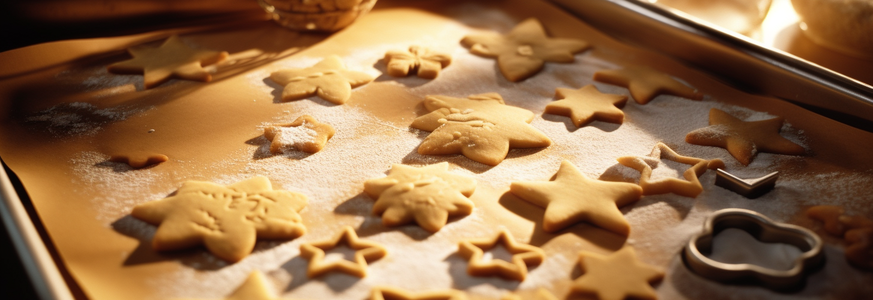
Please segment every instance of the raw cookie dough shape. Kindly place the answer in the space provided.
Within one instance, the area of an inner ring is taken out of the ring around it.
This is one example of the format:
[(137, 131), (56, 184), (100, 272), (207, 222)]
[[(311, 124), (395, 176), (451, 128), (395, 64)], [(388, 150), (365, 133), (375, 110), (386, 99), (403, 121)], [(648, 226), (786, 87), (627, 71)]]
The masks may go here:
[(536, 115), (525, 109), (506, 105), (498, 93), (471, 95), (467, 98), (456, 98), (445, 96), (427, 96), (423, 106), (430, 112), (415, 119), (412, 124), (413, 128), (431, 132), (418, 148), (418, 154), (431, 155), (462, 154), (474, 161), (493, 166), (499, 164), (507, 155), (510, 148), (527, 148), (548, 147), (551, 143), (549, 138), (529, 124)]
[[(707, 160), (679, 155), (665, 144), (659, 142), (654, 148), (649, 156), (645, 157), (633, 156), (621, 157), (617, 159), (620, 164), (634, 169), (640, 172), (639, 185), (642, 187), (643, 195), (650, 195), (670, 193), (671, 192), (679, 195), (694, 198), (704, 190), (698, 178), (708, 169), (726, 168), (724, 164), (720, 159)], [(683, 172), (684, 180), (676, 178), (665, 178), (654, 181), (651, 180), (652, 168), (657, 166), (661, 158), (692, 166)]]
[(488, 57), (496, 57), (501, 72), (509, 81), (516, 82), (529, 78), (541, 70), (546, 62), (570, 63), (574, 61), (574, 54), (581, 52), (589, 48), (589, 44), (583, 40), (564, 38), (549, 38), (540, 22), (533, 17), (520, 22), (508, 35), (502, 35), (495, 33), (489, 33), (465, 36), (461, 41), (464, 46), (469, 47), (471, 52), (477, 55)]
[(621, 300), (631, 297), (635, 299), (656, 299), (657, 295), (649, 283), (661, 280), (664, 275), (663, 271), (639, 261), (632, 247), (627, 246), (610, 255), (606, 256), (590, 252), (583, 251), (580, 253), (579, 264), (584, 274), (573, 282), (572, 291), (578, 293), (596, 295), (598, 300)]
[(674, 79), (668, 75), (647, 67), (639, 66), (630, 66), (620, 70), (600, 70), (594, 74), (593, 79), (597, 81), (624, 87), (629, 89), (631, 95), (636, 102), (640, 104), (646, 104), (661, 94), (667, 94), (695, 100), (701, 100), (704, 95), (699, 93), (693, 88), (689, 87)]
[(825, 231), (831, 235), (843, 237), (847, 244), (845, 251), (845, 257), (852, 265), (865, 270), (873, 271), (873, 220), (862, 216), (848, 216), (842, 207), (822, 205), (820, 206), (814, 206), (806, 210), (806, 215), (811, 218), (823, 222)]
[(545, 207), (545, 215), (543, 221), (543, 230), (550, 233), (559, 231), (580, 221), (584, 221), (613, 232), (626, 236), (630, 234), (630, 226), (620, 211), (619, 207), (633, 203), (639, 200), (642, 194), (642, 188), (636, 184), (620, 182), (610, 182), (591, 179), (580, 172), (571, 162), (564, 160), (552, 181), (513, 182), (510, 187), (510, 192), (522, 199), (541, 207)]
[(329, 124), (318, 122), (314, 117), (307, 115), (302, 115), (290, 123), (274, 124), (264, 129), (264, 134), (265, 138), (271, 141), (270, 151), (274, 154), (279, 154), (287, 150), (294, 149), (309, 153), (315, 153), (321, 151), (324, 147), (326, 143), (335, 133), (335, 129)]
[(370, 300), (466, 300), (467, 298), (463, 292), (456, 290), (433, 291), (412, 293), (406, 291), (398, 288), (382, 286), (373, 288), (372, 291)]
[(193, 49), (184, 44), (176, 34), (168, 38), (161, 46), (154, 48), (133, 47), (128, 49), (129, 54), (134, 57), (129, 60), (116, 63), (107, 67), (109, 72), (124, 74), (144, 74), (144, 88), (148, 89), (156, 86), (173, 77), (190, 80), (209, 82), (212, 76), (201, 66), (219, 63), (228, 57), (228, 53), (206, 50)]
[(792, 155), (801, 155), (805, 153), (805, 148), (783, 137), (779, 133), (783, 125), (783, 117), (777, 117), (765, 120), (745, 122), (719, 109), (711, 108), (709, 115), (709, 122), (710, 126), (695, 130), (687, 134), (685, 140), (691, 144), (724, 148), (743, 165), (749, 165), (758, 152)]
[[(540, 287), (533, 298), (527, 298), (533, 300), (558, 300), (558, 298), (548, 291)], [(500, 300), (525, 300), (521, 296), (514, 294), (505, 294)]]
[[(545, 257), (544, 251), (537, 247), (530, 245), (518, 243), (514, 239), (506, 229), (502, 229), (495, 237), (475, 240), (470, 240), (462, 241), (459, 245), (459, 254), (463, 257), (468, 260), (468, 264), (467, 273), (472, 276), (483, 277), (496, 275), (511, 280), (524, 281), (528, 272), (527, 265), (535, 266), (541, 264)], [(503, 244), (507, 251), (513, 254), (510, 262), (494, 259), (487, 261), (483, 261), (484, 251), (494, 248), (498, 242)]]
[(390, 76), (399, 77), (403, 77), (407, 76), (411, 73), (417, 73), (418, 78), (433, 79), (437, 77), (442, 69), (448, 66), (451, 62), (451, 57), (447, 54), (433, 52), (426, 48), (415, 46), (410, 46), (408, 51), (388, 51), (385, 55), (384, 59), (387, 63), (387, 71)]
[[(317, 277), (329, 272), (338, 271), (351, 275), (362, 278), (366, 276), (368, 262), (374, 261), (383, 257), (387, 254), (387, 250), (380, 244), (367, 240), (359, 239), (356, 233), (352, 227), (346, 225), (333, 239), (317, 242), (313, 242), (301, 244), (300, 249), (300, 256), (310, 261), (307, 273), (307, 277), (312, 278)], [(333, 249), (343, 242), (350, 248), (355, 250), (354, 261), (341, 260), (327, 263), (323, 261), (325, 257), (325, 250)]]
[(351, 96), (352, 89), (370, 82), (375, 78), (366, 73), (347, 70), (338, 56), (332, 54), (311, 67), (300, 69), (290, 69), (273, 72), (270, 76), (271, 80), (283, 86), (282, 101), (292, 101), (315, 95), (336, 104), (344, 104)]
[(448, 162), (440, 163), (419, 168), (398, 164), (394, 164), (386, 177), (367, 180), (364, 185), (364, 192), (372, 198), (377, 199), (373, 209), (373, 214), (381, 215), (383, 225), (391, 227), (402, 225), (414, 222), (424, 229), (430, 232), (436, 232), (446, 225), (449, 216), (465, 216), (472, 213), (474, 203), (469, 199), (476, 187), (476, 181), (472, 178), (448, 172)]
[(130, 154), (115, 154), (110, 156), (109, 161), (112, 162), (122, 163), (126, 164), (135, 169), (138, 169), (168, 161), (168, 157), (162, 154), (147, 152), (134, 152)]
[(170, 197), (137, 205), (133, 209), (131, 215), (136, 218), (158, 226), (152, 242), (152, 247), (158, 251), (182, 249), (202, 244), (217, 257), (230, 262), (238, 262), (252, 252), (257, 238), (276, 239), (293, 239), (307, 232), (298, 213), (307, 205), (307, 199), (304, 195), (282, 190), (273, 190), (269, 178), (258, 176), (227, 186), (223, 186), (208, 182), (194, 181), (187, 181)]
[[(243, 284), (238, 287), (233, 293), (223, 300), (278, 300), (281, 299), (277, 297), (269, 290), (267, 282), (263, 274), (260, 271), (256, 270), (251, 272)], [(179, 300), (185, 300), (183, 299), (176, 299)]]
[(852, 265), (869, 271), (873, 271), (873, 227), (867, 227), (863, 228), (853, 229), (846, 232), (844, 238), (848, 245), (846, 246), (845, 253), (846, 258)]
[(560, 115), (570, 117), (575, 126), (581, 127), (595, 120), (619, 124), (623, 123), (624, 115), (620, 108), (624, 107), (627, 101), (627, 96), (601, 93), (594, 85), (588, 85), (577, 90), (564, 88), (557, 88), (555, 97), (561, 100), (547, 104), (544, 112), (548, 114)]

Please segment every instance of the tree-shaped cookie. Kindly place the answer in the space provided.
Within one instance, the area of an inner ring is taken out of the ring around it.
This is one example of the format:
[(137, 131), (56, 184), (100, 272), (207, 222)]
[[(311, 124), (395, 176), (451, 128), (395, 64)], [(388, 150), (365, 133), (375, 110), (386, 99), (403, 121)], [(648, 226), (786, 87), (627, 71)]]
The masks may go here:
[(703, 94), (698, 93), (695, 89), (687, 86), (668, 75), (647, 67), (641, 66), (630, 66), (623, 69), (617, 70), (600, 70), (594, 74), (594, 80), (610, 84), (621, 86), (629, 89), (631, 95), (636, 102), (640, 104), (646, 104), (660, 94), (667, 94), (686, 98), (694, 100), (702, 100)]
[(282, 101), (290, 101), (305, 98), (313, 95), (317, 95), (326, 100), (336, 104), (344, 104), (351, 96), (352, 88), (360, 86), (370, 82), (374, 79), (371, 75), (361, 72), (347, 70), (338, 56), (331, 55), (311, 67), (299, 69), (290, 69), (273, 72), (269, 79), (283, 86)]
[(411, 126), (417, 129), (433, 132), (422, 143), (417, 150), (419, 154), (432, 155), (461, 154), (475, 161), (492, 166), (500, 163), (506, 156), (511, 148), (527, 148), (546, 147), (551, 144), (550, 139), (529, 124), (534, 118), (534, 113), (521, 108), (505, 105), (501, 95), (494, 93), (471, 95), (467, 99), (444, 96), (428, 96), (424, 102), (424, 107), (430, 112), (415, 119)]
[(532, 76), (541, 70), (546, 62), (570, 63), (574, 61), (574, 54), (588, 49), (589, 45), (584, 41), (576, 39), (562, 38), (549, 38), (540, 22), (536, 19), (530, 18), (520, 23), (506, 35), (502, 35), (495, 33), (490, 33), (465, 36), (461, 42), (475, 54), (488, 57), (495, 57), (502, 74), (510, 81), (517, 82)]
[(448, 172), (448, 163), (444, 162), (419, 168), (395, 163), (386, 177), (369, 180), (365, 182), (364, 191), (371, 197), (377, 200), (373, 208), (373, 214), (382, 215), (383, 226), (396, 226), (414, 222), (427, 231), (436, 232), (446, 225), (449, 216), (463, 216), (471, 214), (475, 204), (467, 198), (475, 191), (476, 183), (474, 179)]
[(553, 181), (515, 182), (511, 184), (510, 191), (515, 195), (538, 206), (546, 208), (543, 224), (543, 230), (547, 232), (555, 232), (581, 221), (585, 221), (616, 233), (627, 236), (630, 232), (630, 226), (618, 208), (625, 205), (638, 201), (642, 194), (642, 188), (635, 184), (620, 182), (608, 182), (587, 178), (571, 162), (564, 160)]
[[(309, 266), (307, 270), (307, 276), (310, 278), (317, 277), (329, 272), (338, 271), (362, 278), (366, 276), (367, 270), (368, 262), (380, 259), (387, 254), (387, 250), (381, 245), (371, 241), (360, 239), (352, 227), (346, 226), (334, 237), (329, 240), (301, 244), (300, 249), (300, 256), (309, 260)], [(341, 244), (344, 244), (355, 251), (354, 256), (354, 261), (343, 260), (331, 262), (325, 262), (324, 259), (326, 255), (325, 250), (329, 250), (335, 248)]]
[(388, 51), (384, 58), (387, 63), (387, 70), (389, 75), (396, 77), (404, 77), (412, 73), (417, 73), (417, 76), (426, 79), (433, 79), (437, 77), (442, 69), (448, 66), (451, 62), (451, 57), (447, 54), (433, 52), (429, 49), (417, 46), (410, 46), (408, 51)]
[(129, 60), (113, 64), (108, 67), (108, 71), (121, 74), (144, 74), (144, 88), (151, 88), (173, 77), (190, 80), (209, 82), (212, 77), (202, 66), (214, 64), (223, 61), (228, 57), (228, 53), (198, 49), (193, 49), (184, 44), (178, 36), (172, 35), (162, 45), (156, 48), (136, 47), (127, 50), (133, 58)]
[(692, 131), (686, 135), (686, 142), (697, 145), (723, 147), (743, 165), (749, 165), (758, 152), (792, 155), (802, 155), (806, 150), (801, 146), (783, 137), (779, 133), (783, 125), (783, 117), (757, 121), (743, 121), (719, 109), (711, 108), (709, 115), (709, 122), (710, 126)]
[[(659, 142), (653, 149), (649, 156), (644, 157), (638, 156), (631, 156), (621, 157), (617, 159), (620, 164), (634, 169), (640, 172), (639, 185), (642, 187), (643, 195), (649, 195), (669, 193), (671, 192), (680, 195), (688, 197), (696, 197), (704, 190), (698, 179), (708, 169), (712, 169), (725, 168), (724, 163), (718, 159), (707, 160), (698, 158), (683, 156), (678, 154), (666, 145)], [(654, 168), (656, 168), (662, 158), (692, 166), (683, 172), (683, 176), (684, 180), (676, 178), (663, 178), (656, 180), (650, 179)]]
[(662, 271), (639, 261), (633, 248), (627, 246), (608, 256), (584, 251), (580, 253), (579, 263), (581, 268), (584, 272), (582, 276), (575, 280), (572, 287), (574, 293), (594, 295), (600, 300), (649, 299), (657, 299), (656, 293), (649, 283), (661, 280), (664, 275)]
[[(478, 239), (462, 241), (459, 245), (459, 254), (463, 257), (468, 260), (468, 264), (467, 273), (472, 276), (478, 276), (480, 277), (496, 275), (511, 280), (524, 281), (528, 271), (528, 265), (533, 266), (541, 264), (545, 258), (543, 250), (537, 247), (530, 245), (516, 242), (515, 240), (507, 230), (503, 229), (493, 238)], [(483, 260), (484, 252), (495, 247), (500, 242), (512, 255), (510, 262), (496, 259), (488, 260)]]
[(560, 88), (556, 88), (556, 97), (560, 100), (547, 104), (544, 113), (566, 116), (570, 117), (575, 126), (581, 127), (595, 120), (621, 124), (624, 118), (624, 114), (620, 109), (627, 103), (627, 96), (622, 95), (606, 94), (599, 92), (595, 86), (588, 85), (577, 90), (572, 89)]
[(303, 235), (306, 230), (298, 213), (308, 203), (305, 195), (282, 190), (273, 190), (270, 181), (265, 177), (259, 176), (227, 186), (223, 186), (208, 182), (194, 181), (185, 182), (174, 195), (166, 198), (137, 205), (131, 213), (133, 217), (158, 226), (152, 242), (153, 248), (158, 251), (182, 249), (202, 244), (214, 255), (229, 262), (237, 262), (249, 254), (255, 245), (256, 238), (277, 239), (291, 239)]
[(290, 123), (275, 124), (268, 127), (264, 128), (264, 135), (271, 143), (270, 149), (271, 153), (278, 154), (288, 150), (297, 150), (309, 153), (315, 153), (321, 151), (324, 147), (326, 143), (335, 133), (335, 129), (329, 124), (319, 122), (313, 117), (308, 115), (304, 115), (299, 117)]

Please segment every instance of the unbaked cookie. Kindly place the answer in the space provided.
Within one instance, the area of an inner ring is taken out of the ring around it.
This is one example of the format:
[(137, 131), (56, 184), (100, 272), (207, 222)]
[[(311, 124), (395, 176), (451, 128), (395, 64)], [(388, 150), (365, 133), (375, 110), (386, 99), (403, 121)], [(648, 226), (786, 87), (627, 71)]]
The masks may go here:
[[(534, 266), (541, 264), (545, 258), (543, 250), (534, 246), (516, 242), (506, 229), (502, 229), (495, 237), (482, 239), (462, 241), (459, 245), (459, 254), (466, 259), (468, 259), (468, 264), (467, 273), (472, 276), (478, 276), (480, 277), (496, 275), (511, 280), (524, 281), (528, 271), (527, 265)], [(484, 251), (495, 247), (500, 242), (512, 255), (511, 262), (495, 259), (487, 261), (483, 261)]]
[(466, 300), (467, 298), (463, 292), (456, 290), (451, 290), (433, 291), (412, 293), (398, 288), (382, 286), (373, 288), (370, 300)]
[(657, 299), (656, 291), (649, 284), (661, 280), (664, 275), (662, 271), (639, 261), (632, 247), (626, 246), (616, 252), (608, 256), (585, 251), (580, 253), (579, 264), (584, 274), (574, 281), (572, 288), (573, 293), (596, 295), (598, 300), (623, 300), (628, 298), (639, 299)]
[[(281, 299), (277, 297), (269, 290), (267, 282), (263, 274), (260, 271), (256, 270), (251, 272), (243, 284), (238, 287), (233, 293), (223, 300), (278, 300)], [(185, 299), (174, 299), (177, 300), (187, 300)]]
[(271, 153), (278, 154), (288, 150), (297, 150), (309, 153), (315, 153), (320, 151), (324, 148), (326, 143), (335, 133), (335, 129), (329, 124), (319, 122), (313, 117), (308, 115), (304, 115), (299, 117), (294, 121), (290, 123), (275, 124), (264, 129), (264, 135), (271, 143), (270, 149)]
[(338, 56), (331, 55), (311, 67), (300, 69), (291, 69), (278, 71), (271, 74), (270, 79), (284, 87), (282, 94), (282, 101), (291, 101), (315, 95), (336, 104), (344, 104), (351, 96), (352, 88), (364, 85), (372, 81), (374, 77), (366, 73), (347, 70)]
[(783, 125), (783, 117), (776, 117), (771, 119), (756, 121), (743, 121), (719, 109), (711, 108), (709, 115), (709, 122), (710, 126), (692, 131), (686, 135), (686, 142), (697, 145), (723, 147), (735, 158), (744, 165), (749, 165), (758, 152), (792, 155), (800, 155), (805, 153), (805, 148), (783, 137), (779, 133)]
[(429, 49), (417, 46), (410, 46), (408, 51), (390, 51), (386, 53), (384, 60), (386, 61), (388, 74), (395, 77), (404, 77), (412, 73), (417, 73), (417, 76), (426, 79), (433, 79), (437, 77), (442, 69), (448, 66), (451, 62), (451, 57), (447, 54), (433, 52)]
[(133, 59), (113, 64), (107, 67), (109, 72), (124, 74), (144, 74), (144, 89), (152, 88), (173, 77), (190, 80), (209, 82), (213, 76), (201, 66), (214, 64), (225, 60), (228, 56), (227, 52), (221, 52), (189, 48), (176, 34), (166, 40), (162, 45), (156, 48), (135, 47), (127, 49)]
[(109, 161), (113, 162), (124, 163), (135, 169), (138, 169), (154, 165), (165, 162), (169, 159), (166, 155), (150, 152), (133, 151), (126, 154), (114, 154), (110, 156)]
[(556, 88), (556, 96), (559, 100), (546, 105), (544, 113), (570, 117), (575, 126), (581, 127), (595, 120), (620, 124), (624, 121), (624, 114), (620, 108), (624, 107), (627, 101), (627, 96), (601, 93), (594, 85), (588, 85), (582, 88), (578, 89)]
[[(683, 156), (678, 154), (666, 145), (659, 142), (653, 149), (649, 156), (644, 157), (638, 156), (631, 156), (621, 157), (617, 159), (620, 164), (634, 169), (640, 172), (639, 184), (642, 188), (644, 195), (662, 194), (671, 192), (682, 196), (691, 197), (696, 197), (704, 190), (698, 179), (707, 169), (725, 168), (724, 163), (718, 159), (707, 160), (698, 158)], [(683, 172), (684, 180), (676, 178), (664, 178), (657, 180), (651, 180), (652, 169), (657, 166), (662, 158), (692, 166)]]
[(702, 100), (703, 94), (698, 93), (695, 89), (687, 86), (668, 75), (647, 67), (641, 66), (630, 66), (620, 70), (601, 70), (595, 73), (593, 77), (594, 80), (610, 84), (621, 86), (629, 89), (631, 95), (636, 102), (640, 104), (646, 104), (661, 94), (667, 94), (695, 100)]
[[(317, 277), (329, 272), (338, 271), (361, 278), (366, 277), (368, 262), (380, 259), (387, 254), (387, 250), (380, 244), (367, 240), (359, 239), (356, 233), (352, 227), (346, 226), (332, 239), (318, 242), (313, 242), (301, 244), (300, 249), (300, 256), (309, 260), (309, 266), (307, 270), (307, 276), (310, 278)], [(325, 254), (325, 250), (329, 250), (335, 248), (343, 243), (355, 251), (354, 258), (354, 262), (345, 260), (341, 260), (332, 262), (324, 262)]]

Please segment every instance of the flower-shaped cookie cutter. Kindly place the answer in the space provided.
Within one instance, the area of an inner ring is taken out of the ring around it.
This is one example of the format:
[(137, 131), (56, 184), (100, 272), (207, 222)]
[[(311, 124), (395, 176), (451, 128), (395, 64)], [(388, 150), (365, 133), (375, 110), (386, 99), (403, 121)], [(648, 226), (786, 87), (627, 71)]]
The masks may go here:
[[(823, 244), (821, 239), (816, 234), (809, 230), (798, 226), (776, 222), (759, 213), (750, 210), (730, 208), (716, 211), (705, 221), (703, 231), (689, 241), (684, 250), (684, 256), (686, 264), (691, 270), (702, 277), (721, 282), (753, 282), (774, 290), (791, 290), (802, 288), (805, 282), (806, 274), (813, 271), (824, 263)], [(759, 241), (767, 243), (785, 243), (799, 248), (802, 252), (790, 269), (784, 270), (771, 269), (751, 264), (732, 264), (719, 262), (709, 258), (704, 253), (712, 253), (713, 239), (718, 233), (727, 228), (736, 228), (746, 231)]]

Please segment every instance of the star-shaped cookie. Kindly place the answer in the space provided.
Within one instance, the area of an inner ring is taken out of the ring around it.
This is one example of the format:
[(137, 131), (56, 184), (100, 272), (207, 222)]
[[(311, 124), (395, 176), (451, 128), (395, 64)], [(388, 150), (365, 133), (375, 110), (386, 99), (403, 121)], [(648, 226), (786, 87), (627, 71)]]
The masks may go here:
[(228, 58), (228, 53), (190, 48), (185, 44), (181, 40), (176, 34), (168, 38), (162, 45), (156, 48), (137, 47), (128, 49), (129, 54), (134, 58), (107, 66), (109, 72), (124, 74), (144, 74), (144, 88), (148, 89), (156, 86), (173, 77), (190, 80), (209, 82), (212, 77), (202, 66), (218, 63)]
[[(251, 272), (243, 284), (238, 287), (233, 293), (223, 300), (276, 300), (280, 299), (273, 294), (268, 287), (267, 282), (263, 274), (260, 271), (256, 270)], [(184, 299), (176, 299), (179, 300), (186, 300)]]
[(457, 290), (451, 290), (435, 291), (412, 293), (406, 291), (398, 288), (382, 286), (373, 288), (370, 300), (464, 300), (468, 298), (461, 292)]
[(374, 79), (371, 75), (361, 72), (347, 70), (338, 56), (331, 55), (311, 67), (300, 69), (290, 69), (273, 72), (269, 79), (283, 86), (282, 101), (290, 101), (305, 98), (313, 95), (317, 95), (326, 100), (336, 104), (343, 104), (350, 98), (352, 89), (370, 82)]
[(636, 102), (640, 104), (646, 104), (661, 94), (668, 94), (695, 100), (702, 100), (703, 94), (698, 93), (695, 89), (687, 86), (668, 75), (647, 67), (639, 66), (631, 66), (620, 70), (600, 70), (594, 74), (594, 80), (610, 84), (621, 86), (629, 89), (631, 95)]
[(625, 205), (638, 201), (642, 194), (642, 188), (635, 184), (620, 182), (609, 182), (591, 179), (583, 175), (571, 162), (564, 160), (561, 165), (553, 181), (513, 182), (510, 187), (511, 193), (538, 206), (546, 208), (543, 224), (543, 230), (547, 232), (556, 232), (581, 221), (585, 221), (613, 232), (626, 236), (630, 233), (630, 226), (618, 208)]
[(594, 85), (588, 85), (578, 90), (563, 88), (557, 88), (555, 97), (561, 100), (547, 104), (544, 113), (570, 117), (575, 126), (581, 127), (595, 120), (620, 124), (623, 122), (624, 114), (620, 109), (627, 103), (627, 96), (601, 93)]
[(237, 262), (249, 254), (255, 246), (256, 238), (277, 239), (291, 239), (303, 235), (306, 230), (298, 213), (307, 205), (307, 199), (304, 195), (282, 190), (273, 190), (270, 181), (265, 177), (259, 176), (227, 186), (223, 186), (208, 182), (194, 181), (185, 182), (174, 195), (163, 199), (144, 203), (134, 207), (131, 215), (136, 218), (158, 226), (152, 242), (152, 247), (158, 251), (182, 249), (202, 244), (214, 255), (229, 262)]
[(404, 77), (411, 73), (417, 73), (418, 77), (429, 79), (433, 79), (437, 77), (442, 69), (448, 66), (451, 62), (451, 57), (446, 54), (433, 52), (429, 49), (417, 46), (410, 46), (408, 51), (391, 51), (387, 52), (384, 59), (387, 63), (387, 70), (389, 75), (396, 77)]
[[(539, 300), (558, 300), (558, 298), (548, 291), (542, 288), (539, 288), (533, 298), (528, 298), (526, 299)], [(503, 300), (525, 300), (521, 296), (514, 294), (507, 294), (500, 299)]]
[(109, 161), (126, 164), (135, 169), (138, 169), (168, 161), (168, 157), (165, 155), (152, 152), (138, 151), (130, 151), (125, 154), (114, 154), (110, 156)]
[(639, 299), (657, 299), (656, 293), (649, 283), (661, 280), (664, 275), (662, 271), (639, 261), (633, 248), (627, 246), (608, 256), (584, 251), (580, 253), (579, 265), (585, 273), (573, 282), (572, 289), (573, 293), (591, 294), (596, 295), (598, 300), (623, 300), (628, 298)]
[(465, 36), (460, 43), (469, 48), (472, 53), (487, 57), (496, 57), (501, 72), (509, 81), (516, 82), (529, 78), (541, 70), (546, 62), (570, 63), (574, 61), (574, 54), (589, 49), (588, 43), (582, 40), (565, 38), (549, 38), (540, 22), (536, 19), (530, 18), (520, 23), (506, 35), (502, 35), (495, 33), (490, 33)]
[[(333, 239), (324, 241), (300, 244), (300, 256), (310, 261), (307, 273), (308, 278), (317, 277), (329, 272), (338, 271), (362, 278), (366, 276), (368, 262), (377, 260), (387, 255), (387, 250), (381, 245), (371, 241), (359, 239), (356, 233), (352, 227), (346, 226)], [(341, 260), (333, 262), (324, 262), (325, 255), (325, 250), (329, 250), (334, 248), (342, 243), (344, 243), (350, 248), (356, 250), (354, 257), (354, 262), (345, 260)]]
[(382, 216), (383, 226), (396, 226), (414, 222), (427, 231), (435, 232), (441, 229), (447, 222), (449, 216), (463, 216), (471, 214), (475, 204), (467, 198), (474, 192), (476, 185), (475, 179), (448, 172), (448, 162), (440, 163), (419, 168), (398, 164), (393, 165), (387, 177), (372, 179), (365, 182), (364, 191), (371, 197), (377, 200), (373, 208), (373, 213)]
[(783, 124), (783, 118), (779, 117), (765, 120), (745, 122), (719, 109), (711, 108), (709, 115), (709, 122), (710, 126), (692, 131), (686, 135), (686, 142), (697, 145), (723, 147), (735, 158), (744, 165), (749, 165), (758, 152), (792, 155), (800, 155), (805, 153), (805, 148), (783, 137), (779, 133)]
[[(502, 229), (495, 237), (475, 240), (470, 240), (462, 241), (459, 245), (459, 254), (463, 257), (468, 260), (468, 264), (467, 273), (472, 276), (476, 276), (480, 277), (497, 275), (506, 279), (522, 281), (526, 278), (528, 265), (535, 266), (541, 264), (545, 258), (543, 250), (537, 247), (516, 242), (507, 230)], [(506, 250), (513, 254), (510, 262), (494, 259), (487, 261), (483, 261), (484, 251), (495, 247), (498, 243), (502, 243)]]
[[(724, 163), (718, 159), (707, 160), (679, 155), (665, 144), (659, 142), (654, 148), (649, 156), (645, 157), (633, 156), (621, 157), (617, 159), (620, 164), (634, 169), (640, 172), (639, 185), (642, 187), (643, 195), (649, 195), (669, 193), (671, 192), (680, 195), (688, 197), (696, 197), (704, 190), (698, 178), (708, 169), (712, 169), (725, 168)], [(666, 159), (680, 163), (691, 165), (691, 167), (683, 172), (684, 180), (676, 178), (663, 178), (659, 180), (651, 180), (652, 169), (658, 165), (661, 159)]]
[(431, 132), (417, 149), (419, 154), (432, 155), (461, 154), (475, 161), (492, 166), (500, 163), (507, 155), (510, 148), (527, 148), (546, 147), (551, 144), (550, 139), (529, 124), (534, 118), (534, 113), (521, 108), (505, 105), (501, 95), (494, 93), (472, 95), (465, 99), (445, 96), (428, 96), (424, 102), (424, 107), (430, 112), (415, 119), (410, 127)]
[(326, 143), (335, 133), (335, 129), (329, 124), (318, 122), (314, 117), (307, 115), (303, 115), (290, 123), (275, 124), (264, 129), (264, 135), (271, 143), (270, 149), (271, 153), (278, 154), (288, 150), (294, 149), (309, 153), (315, 153), (320, 151), (324, 148)]

